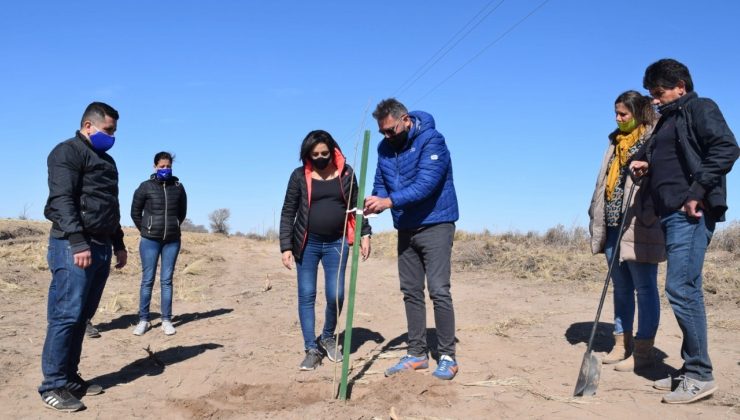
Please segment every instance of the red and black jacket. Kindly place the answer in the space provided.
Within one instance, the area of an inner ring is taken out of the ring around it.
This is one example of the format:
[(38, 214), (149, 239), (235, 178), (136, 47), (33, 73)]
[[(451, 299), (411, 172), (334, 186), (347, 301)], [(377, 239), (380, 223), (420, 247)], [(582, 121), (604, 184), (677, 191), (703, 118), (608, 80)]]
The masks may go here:
[[(311, 204), (312, 178), (312, 164), (309, 160), (303, 166), (296, 168), (290, 176), (281, 213), (280, 234), (280, 246), (281, 252), (292, 251), (295, 258), (301, 257), (308, 235), (308, 223)], [(343, 197), (348, 209), (354, 208), (356, 204), (358, 187), (356, 178), (352, 169), (347, 163), (339, 148), (334, 150), (334, 164), (339, 170), (339, 178)], [(355, 229), (355, 213), (350, 213), (348, 218), (346, 233), (348, 245), (354, 242)], [(362, 235), (371, 235), (371, 228), (365, 219), (362, 228)]]

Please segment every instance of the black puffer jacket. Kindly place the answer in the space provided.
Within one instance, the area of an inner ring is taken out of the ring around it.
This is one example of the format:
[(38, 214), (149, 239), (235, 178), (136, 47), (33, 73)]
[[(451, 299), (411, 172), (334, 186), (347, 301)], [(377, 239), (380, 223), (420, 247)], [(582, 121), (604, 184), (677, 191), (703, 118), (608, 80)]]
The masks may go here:
[(120, 213), (118, 197), (118, 174), (115, 162), (107, 153), (97, 153), (90, 144), (78, 131), (75, 136), (59, 144), (52, 150), (47, 159), (49, 194), (44, 210), (45, 217), (52, 222), (50, 234), (54, 238), (69, 239), (73, 254), (89, 249), (88, 240), (92, 237), (99, 239), (110, 239), (116, 251), (125, 249), (123, 241), (123, 234), (120, 224)]
[[(307, 237), (310, 202), (309, 186), (311, 169), (309, 165), (296, 168), (292, 173), (287, 188), (281, 214), (280, 233), (280, 252), (292, 251), (295, 258), (301, 258)], [(351, 167), (345, 164), (345, 159), (336, 148), (334, 160), (336, 166), (340, 168), (340, 179), (344, 198), (350, 208), (354, 208), (357, 200), (357, 181)], [(347, 223), (353, 228), (346, 231), (349, 239), (354, 240), (354, 213), (350, 213), (351, 221)], [(371, 235), (371, 226), (364, 219), (362, 229), (362, 235)], [(350, 198), (350, 188), (352, 193)]]
[(167, 242), (179, 240), (181, 235), (180, 224), (185, 220), (187, 211), (187, 198), (185, 190), (177, 177), (173, 176), (165, 182), (158, 181), (153, 173), (150, 179), (141, 183), (134, 194), (131, 209), (131, 218), (143, 237), (150, 239)]

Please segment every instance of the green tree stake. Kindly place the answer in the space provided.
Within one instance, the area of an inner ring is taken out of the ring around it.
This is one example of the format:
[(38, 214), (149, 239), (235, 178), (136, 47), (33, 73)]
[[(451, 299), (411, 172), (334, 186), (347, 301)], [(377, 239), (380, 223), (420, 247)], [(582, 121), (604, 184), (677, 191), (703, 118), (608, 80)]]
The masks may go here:
[[(353, 317), (354, 305), (361, 237), (361, 231), (363, 223), (363, 214), (359, 210), (356, 214), (356, 225), (354, 242), (352, 252), (352, 263), (349, 290), (348, 306), (346, 314), (346, 323), (343, 350), (343, 355), (342, 372), (339, 395), (340, 400), (346, 400), (351, 346), (352, 339)], [(361, 169), (358, 184), (356, 209), (360, 210), (364, 208), (364, 190), (367, 167), (368, 151), (370, 139), (370, 131), (366, 130), (364, 134), (364, 139), (361, 160)]]

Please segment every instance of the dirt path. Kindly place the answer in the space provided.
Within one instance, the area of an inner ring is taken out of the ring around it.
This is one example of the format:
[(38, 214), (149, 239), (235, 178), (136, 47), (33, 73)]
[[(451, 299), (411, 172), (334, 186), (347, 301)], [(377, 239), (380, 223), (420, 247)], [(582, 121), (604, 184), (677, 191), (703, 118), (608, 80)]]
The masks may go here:
[[(83, 399), (88, 409), (74, 415), (79, 418), (389, 418), (392, 412), (403, 418), (739, 418), (740, 410), (740, 338), (737, 333), (740, 311), (735, 301), (709, 306), (711, 353), (720, 390), (712, 399), (685, 407), (660, 404), (661, 392), (651, 389), (649, 378), (604, 369), (596, 398), (571, 399), (598, 294), (593, 285), (516, 280), (490, 271), (456, 272), (453, 276), (453, 294), (457, 314), (459, 374), (451, 383), (434, 379), (429, 370), (385, 378), (381, 372), (405, 352), (405, 319), (393, 259), (376, 257), (361, 265), (355, 314), (351, 400), (345, 403), (334, 399), (341, 368), (327, 361), (315, 372), (298, 372), (303, 353), (296, 306), (295, 273), (282, 268), (275, 244), (231, 237), (185, 243), (175, 280), (175, 336), (167, 337), (158, 329), (159, 319), (153, 321), (155, 328), (140, 338), (132, 335), (138, 297), (138, 259), (132, 257), (132, 266), (110, 278), (96, 323), (102, 331), (102, 338), (85, 340), (81, 367), (83, 376), (107, 387), (103, 395)], [(35, 389), (40, 381), (40, 354), (45, 332), (45, 302), (49, 276), (45, 271), (12, 263), (3, 265), (0, 276), (0, 418), (51, 418), (59, 415), (43, 408)], [(657, 346), (667, 354), (666, 364), (679, 367), (680, 332), (665, 299)], [(607, 305), (596, 350), (604, 351), (612, 309)], [(323, 304), (318, 304), (317, 322), (322, 322)], [(159, 293), (154, 294), (153, 311), (158, 311)]]

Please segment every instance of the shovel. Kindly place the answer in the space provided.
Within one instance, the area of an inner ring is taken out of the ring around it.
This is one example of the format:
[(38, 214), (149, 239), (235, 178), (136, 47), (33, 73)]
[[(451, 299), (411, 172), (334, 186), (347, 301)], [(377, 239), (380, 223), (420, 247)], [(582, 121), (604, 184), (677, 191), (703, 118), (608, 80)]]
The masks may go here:
[[(574, 397), (587, 396), (593, 396), (596, 392), (600, 376), (601, 368), (601, 359), (597, 358), (592, 352), (592, 347), (600, 316), (608, 289), (611, 272), (619, 255), (619, 247), (625, 226), (625, 222), (628, 218), (629, 206), (623, 215), (619, 230), (617, 241), (608, 269), (603, 289), (585, 354), (584, 354), (574, 393)], [(632, 200), (633, 193), (637, 182), (633, 182), (628, 195), (627, 201), (628, 205)]]

